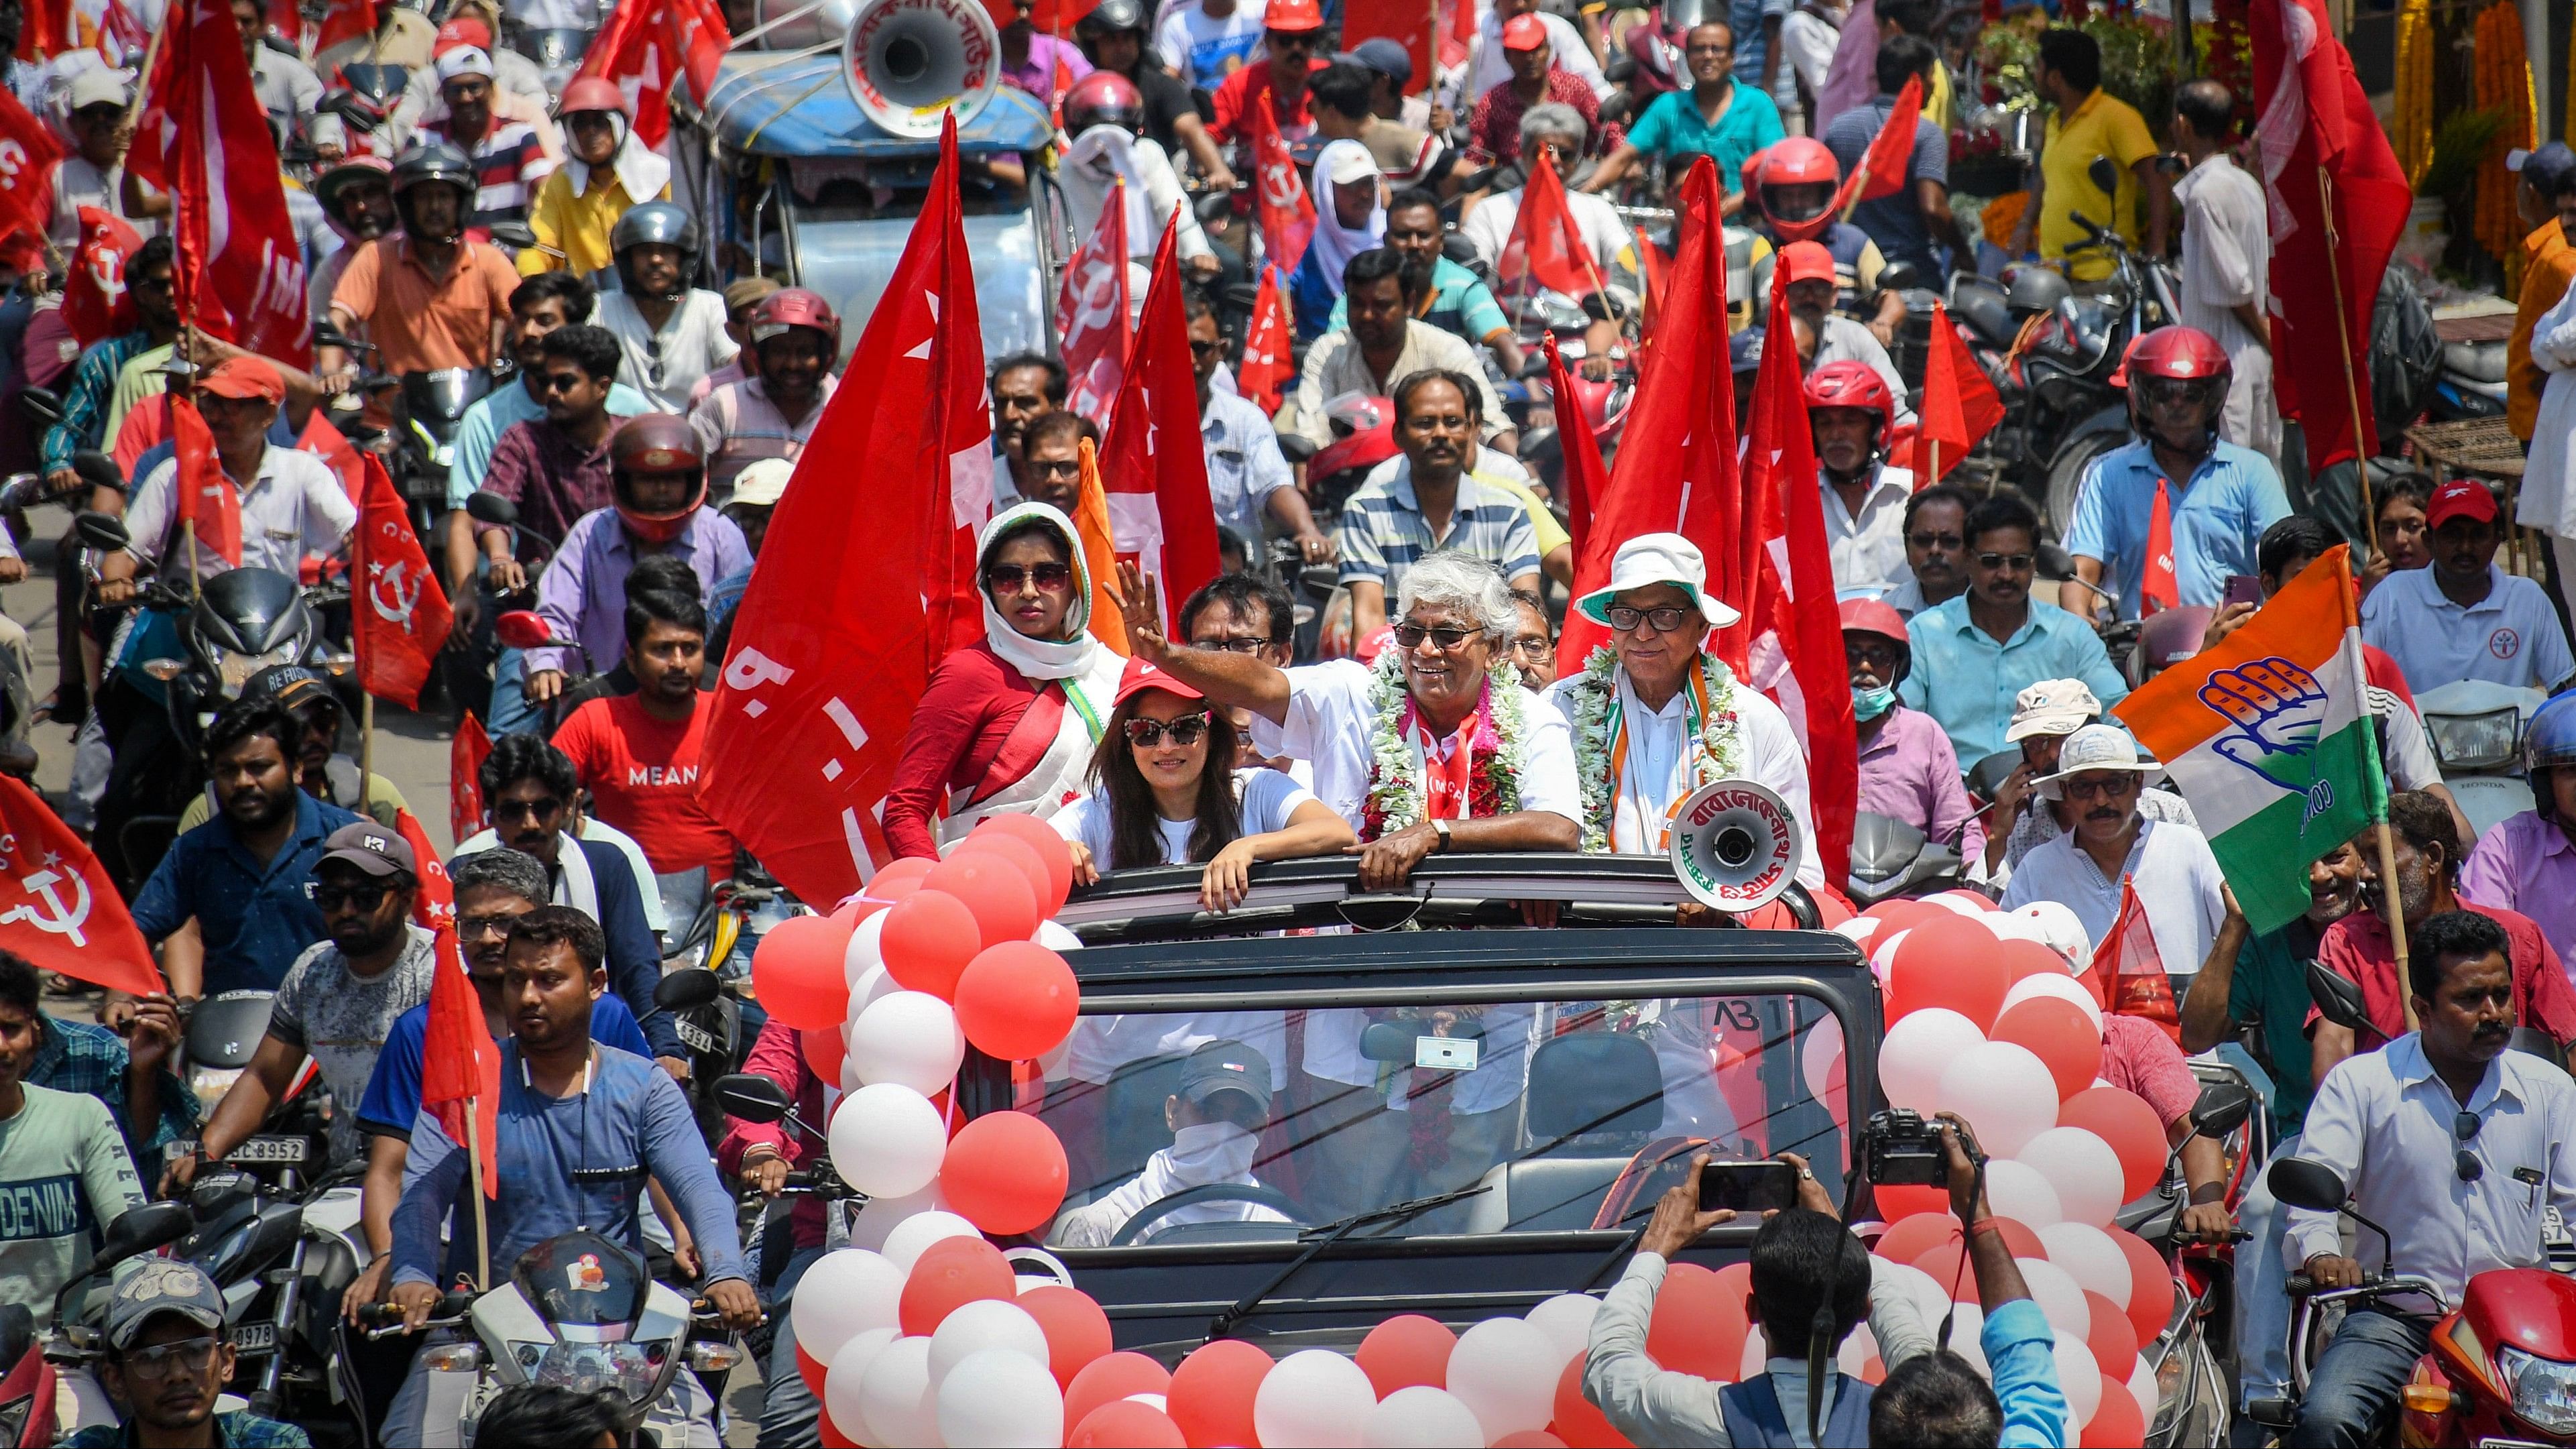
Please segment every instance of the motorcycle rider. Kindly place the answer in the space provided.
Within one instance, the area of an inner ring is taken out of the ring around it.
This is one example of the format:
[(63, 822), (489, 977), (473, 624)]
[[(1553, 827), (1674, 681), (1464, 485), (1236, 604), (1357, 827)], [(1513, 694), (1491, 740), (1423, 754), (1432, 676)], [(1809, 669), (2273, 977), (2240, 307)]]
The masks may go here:
[(1877, 286), (1886, 258), (1866, 231), (1839, 218), (1834, 205), (1844, 173), (1833, 152), (1813, 137), (1789, 137), (1762, 151), (1756, 168), (1751, 223), (1756, 234), (1749, 253), (1757, 281), (1750, 304), (1763, 316), (1768, 316), (1768, 290), (1759, 281), (1765, 260), (1794, 243), (1811, 242), (1823, 248), (1832, 260), (1836, 293), (1832, 305), (1837, 312), (1862, 322), (1883, 346), (1892, 346), (1906, 312), (1901, 294)]
[[(343, 707), (323, 676), (303, 665), (278, 665), (252, 676), (242, 687), (242, 698), (274, 698), (296, 712), (303, 727), (303, 745), (298, 758), (298, 783), (305, 793), (367, 816), (386, 828), (395, 828), (408, 805), (399, 788), (381, 774), (367, 773), (362, 788), (357, 761), (337, 749), (345, 719)], [(183, 833), (211, 818), (215, 802), (211, 790), (202, 792), (182, 811), (177, 828)]]
[(1895, 426), (1895, 397), (1875, 371), (1857, 360), (1824, 363), (1806, 378), (1803, 391), (1808, 410), (1836, 587), (1846, 593), (1878, 593), (1894, 588), (1905, 572), (1904, 516), (1914, 491), (1911, 471), (1888, 464), (1888, 443)]
[(1126, 208), (1126, 238), (1130, 259), (1150, 263), (1168, 223), (1178, 223), (1177, 251), (1183, 267), (1200, 281), (1213, 278), (1221, 268), (1164, 150), (1145, 139), (1146, 106), (1137, 84), (1117, 73), (1096, 71), (1067, 89), (1063, 102), (1064, 128), (1072, 140), (1056, 172), (1074, 236), (1088, 240), (1094, 233), (1102, 207), (1123, 188)]
[[(1630, 228), (1607, 199), (1582, 191), (1569, 191), (1566, 206), (1592, 262), (1594, 278), (1604, 287), (1615, 280), (1622, 265), (1633, 269), (1636, 255)], [(1590, 128), (1572, 107), (1551, 101), (1529, 107), (1519, 124), (1521, 166), (1525, 175), (1535, 174), (1540, 153), (1547, 152), (1560, 178), (1570, 173), (1582, 151)], [(1527, 184), (1489, 194), (1467, 211), (1459, 229), (1488, 265), (1498, 265), (1509, 247)], [(1594, 360), (1605, 357), (1615, 361), (1624, 356), (1620, 323), (1612, 318), (1593, 321), (1584, 338), (1586, 376), (1606, 377)], [(1539, 287), (1534, 277), (1502, 286), (1501, 291), (1525, 294)]]
[(402, 229), (357, 247), (333, 292), (329, 308), (333, 324), (350, 337), (374, 343), (383, 372), (397, 377), (416, 372), (487, 368), (500, 351), (517, 273), (501, 250), (465, 236), (465, 220), (474, 207), (479, 185), (471, 162), (453, 146), (433, 144), (407, 151), (392, 167), (391, 196)]
[(1185, 152), (1211, 191), (1230, 192), (1237, 184), (1197, 111), (1187, 84), (1148, 58), (1147, 15), (1139, 0), (1102, 0), (1075, 24), (1075, 38), (1097, 74), (1104, 72), (1124, 77), (1134, 84), (1143, 99), (1143, 135), (1175, 159)]
[(329, 315), (329, 301), (355, 250), (384, 236), (398, 225), (391, 192), (391, 163), (375, 155), (358, 155), (335, 164), (316, 177), (311, 191), (343, 245), (314, 264), (307, 284), (310, 311), (317, 317)]
[(1888, 605), (1872, 599), (1847, 599), (1839, 607), (1857, 724), (1860, 808), (1916, 828), (1932, 843), (1955, 846), (1970, 875), (1980, 875), (1985, 833), (1963, 787), (1956, 753), (1936, 720), (1899, 702), (1896, 689), (1911, 669), (1912, 651), (1904, 622)]
[(91, 1424), (64, 1441), (67, 1449), (105, 1449), (125, 1445), (188, 1446), (192, 1449), (309, 1449), (311, 1440), (302, 1427), (248, 1412), (219, 1409), (219, 1396), (236, 1371), (236, 1350), (226, 1337), (227, 1306), (220, 1290), (205, 1269), (186, 1259), (149, 1258), (120, 1282), (108, 1304), (105, 1328), (108, 1353), (101, 1362), (103, 1383), (129, 1416), (123, 1423)]
[(668, 201), (650, 201), (629, 208), (610, 231), (610, 245), (621, 288), (599, 297), (596, 320), (618, 338), (625, 358), (619, 375), (642, 391), (658, 412), (684, 413), (694, 384), (713, 370), (735, 359), (740, 347), (727, 333), (724, 297), (691, 284), (700, 267), (701, 235), (695, 216)]
[[(1735, 39), (1731, 25), (1713, 18), (1690, 28), (1683, 37), (1683, 60), (1693, 83), (1689, 89), (1655, 97), (1631, 128), (1621, 145), (1581, 183), (1581, 190), (1598, 193), (1618, 185), (1648, 152), (1668, 158), (1675, 171), (1686, 171), (1698, 155), (1712, 158), (1724, 193), (1722, 215), (1736, 217), (1746, 205), (1737, 174), (1746, 159), (1783, 140), (1784, 132), (1777, 105), (1748, 85), (1739, 87), (1733, 70)], [(1667, 187), (1679, 184), (1668, 175)]]
[(568, 156), (541, 185), (527, 219), (537, 244), (519, 254), (516, 264), (522, 275), (534, 276), (557, 268), (583, 277), (614, 263), (610, 240), (615, 224), (638, 203), (669, 198), (669, 162), (634, 136), (631, 104), (618, 84), (602, 76), (579, 76), (567, 83), (556, 110), (564, 130)]
[(52, 1303), (63, 1287), (85, 1271), (96, 1236), (145, 1198), (122, 1134), (105, 1104), (96, 1098), (32, 1084), (26, 1077), (46, 1043), (39, 971), (22, 957), (0, 950), (0, 1199), (16, 1205), (7, 1233), (0, 1235), (0, 1302), (39, 1308)]
[(763, 299), (751, 312), (747, 353), (753, 376), (717, 387), (689, 410), (689, 422), (708, 461), (709, 488), (720, 506), (729, 498), (736, 478), (745, 467), (760, 459), (796, 460), (812, 437), (838, 384), (831, 370), (839, 355), (840, 321), (822, 296), (801, 288), (786, 288)]
[(1792, 342), (1800, 356), (1802, 370), (1810, 372), (1840, 360), (1858, 361), (1872, 368), (1887, 386), (1900, 423), (1912, 421), (1912, 413), (1900, 402), (1906, 395), (1905, 384), (1891, 357), (1873, 329), (1835, 311), (1836, 288), (1834, 262), (1828, 250), (1814, 241), (1798, 241), (1782, 249), (1772, 273), (1772, 285), (1786, 287)]
[(2471, 851), (2462, 872), (2461, 891), (2481, 901), (2505, 906), (2532, 918), (2564, 960), (2576, 947), (2576, 769), (2576, 711), (2576, 702), (2561, 696), (2533, 715), (2524, 738), (2525, 772), (2535, 804), (2487, 831)]
[[(1386, 204), (1384, 244), (1410, 263), (1427, 263), (1433, 270), (1414, 317), (1488, 349), (1503, 377), (1519, 377), (1526, 361), (1508, 320), (1487, 284), (1474, 272), (1447, 257), (1442, 250), (1446, 238), (1439, 197), (1430, 190), (1415, 188), (1397, 192)], [(1347, 295), (1337, 297), (1325, 328), (1332, 330), (1347, 327)]]
[(465, 222), (471, 227), (488, 228), (497, 222), (524, 220), (536, 188), (557, 163), (536, 126), (497, 115), (493, 57), (481, 46), (462, 44), (447, 49), (435, 61), (441, 105), (423, 120), (418, 132), (423, 143), (442, 143), (457, 148), (471, 163), (479, 186)]

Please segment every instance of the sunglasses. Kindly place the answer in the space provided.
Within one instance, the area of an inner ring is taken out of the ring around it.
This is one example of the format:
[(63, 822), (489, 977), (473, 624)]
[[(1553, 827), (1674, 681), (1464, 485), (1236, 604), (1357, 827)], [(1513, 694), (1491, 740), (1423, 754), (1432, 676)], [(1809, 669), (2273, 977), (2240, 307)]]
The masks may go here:
[(1223, 339), (1198, 339), (1192, 338), (1190, 344), (1195, 355), (1204, 356), (1217, 352), (1223, 348)]
[(987, 587), (1006, 593), (1017, 592), (1026, 585), (1048, 592), (1064, 591), (1069, 587), (1073, 573), (1069, 564), (1049, 562), (1027, 566), (1000, 564), (989, 566), (985, 572)]
[(213, 1336), (200, 1336), (146, 1348), (127, 1350), (121, 1354), (121, 1363), (126, 1371), (141, 1378), (157, 1381), (166, 1379), (174, 1373), (187, 1374), (202, 1373), (211, 1365), (218, 1342)]
[(325, 913), (350, 905), (362, 912), (371, 912), (379, 908), (387, 897), (388, 892), (385, 886), (369, 885), (346, 887), (317, 884), (312, 893), (312, 899)]
[(2464, 1183), (2479, 1181), (2483, 1175), (2483, 1165), (2468, 1146), (2477, 1136), (2482, 1125), (2482, 1118), (2476, 1113), (2464, 1110), (2456, 1113), (2453, 1125), (2455, 1138), (2462, 1144), (2455, 1154), (2455, 1171), (2458, 1180)]
[(1254, 655), (1276, 642), (1260, 636), (1230, 636), (1226, 637), (1192, 641), (1192, 647), (1244, 655)]
[(1433, 641), (1441, 652), (1455, 651), (1470, 638), (1478, 637), (1482, 631), (1473, 629), (1449, 626), (1426, 627), (1408, 622), (1393, 627), (1393, 638), (1404, 649), (1418, 648), (1426, 639)]
[(2066, 798), (2077, 801), (2099, 798), (2117, 799), (2134, 792), (2138, 785), (2138, 777), (2132, 774), (2108, 781), (2093, 781), (2071, 780), (2063, 782), (2061, 789)]
[(1907, 542), (1914, 547), (1927, 550), (1934, 549), (1956, 550), (1965, 547), (1965, 541), (1962, 535), (1955, 533), (1914, 532), (1907, 536)]
[(1022, 465), (1038, 477), (1053, 478), (1075, 478), (1079, 476), (1080, 466), (1078, 459), (1049, 461), (1029, 459)]
[(579, 372), (554, 373), (543, 372), (536, 375), (533, 379), (536, 390), (540, 393), (568, 392), (587, 381), (587, 375)]
[(1678, 606), (1642, 610), (1630, 607), (1614, 605), (1606, 611), (1610, 625), (1616, 631), (1624, 633), (1635, 629), (1640, 622), (1648, 623), (1656, 632), (1673, 632), (1681, 627), (1686, 611)]
[(1145, 718), (1130, 719), (1124, 726), (1126, 736), (1132, 747), (1151, 748), (1159, 746), (1167, 736), (1174, 745), (1184, 747), (1196, 745), (1210, 729), (1210, 714), (1203, 710), (1164, 721)]
[(2036, 555), (2028, 553), (2007, 554), (1996, 552), (1983, 552), (1976, 556), (1979, 567), (1991, 570), (2026, 571), (2033, 567)]
[(552, 797), (544, 797), (534, 800), (499, 800), (492, 803), (489, 811), (496, 823), (520, 819), (539, 820), (550, 818), (561, 812), (564, 807), (562, 800)]

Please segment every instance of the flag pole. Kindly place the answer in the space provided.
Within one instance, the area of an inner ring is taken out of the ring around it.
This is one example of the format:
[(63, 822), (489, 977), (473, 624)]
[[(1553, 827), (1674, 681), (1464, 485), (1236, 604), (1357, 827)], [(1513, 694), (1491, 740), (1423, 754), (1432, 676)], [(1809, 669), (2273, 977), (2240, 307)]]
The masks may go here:
[(2376, 825), (2378, 868), (2385, 915), (2392, 939), (2399, 992), (2406, 1027), (2410, 1032), (2421, 1028), (2414, 1006), (2412, 988), (2407, 985), (2410, 957), (2401, 898), (2396, 872), (2391, 827), (2384, 813)]
[(351, 533), (352, 593), (351, 664), (361, 691), (361, 724), (359, 796), (360, 810), (364, 814), (369, 780), (372, 774), (374, 711), (375, 697), (367, 682), (368, 677), (358, 653), (361, 647), (360, 632), (355, 625), (359, 591), (366, 589), (369, 576), (366, 561), (368, 528), (362, 508), (359, 524)]
[[(2333, 215), (2330, 173), (2321, 165), (2316, 170), (2322, 224), (2326, 232), (2324, 248), (2334, 302), (2340, 356), (2353, 428), (2356, 476), (2364, 506), (2363, 533), (2363, 558), (2366, 565), (2375, 552), (2375, 505), (2365, 457), (2362, 453), (2363, 421), (2352, 357), (2352, 346), (2337, 253), (2338, 237)], [(2397, 941), (2401, 973), (2406, 960), (2402, 933)], [(2387, 848), (2384, 824), (2382, 828), (2382, 851), (2385, 858)], [(2392, 901), (2392, 922), (2396, 919)]]
[(478, 1252), (477, 1291), (488, 1291), (491, 1278), (490, 1251), (483, 1177), (483, 1152), (480, 1133), (479, 1094), (466, 1097), (466, 1124), (468, 1143), (470, 1187)]
[(138, 72), (135, 92), (128, 102), (121, 124), (130, 132), (143, 108), (149, 91), (151, 78), (162, 50), (165, 37), (173, 26), (174, 18), (165, 14), (164, 23), (153, 31), (147, 46), (141, 70)]

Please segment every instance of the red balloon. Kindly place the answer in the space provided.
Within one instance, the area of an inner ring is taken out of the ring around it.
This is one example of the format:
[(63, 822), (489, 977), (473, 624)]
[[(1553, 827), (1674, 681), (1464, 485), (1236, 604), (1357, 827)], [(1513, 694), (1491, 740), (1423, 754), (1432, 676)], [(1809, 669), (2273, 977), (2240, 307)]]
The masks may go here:
[(1015, 814), (991, 815), (979, 823), (968, 835), (969, 842), (988, 835), (1007, 835), (1028, 844), (1037, 852), (1049, 872), (1050, 884), (1037, 895), (1045, 914), (1051, 917), (1062, 908), (1072, 886), (1072, 861), (1066, 841), (1050, 826), (1032, 816)]
[(1220, 1339), (1209, 1342), (1186, 1357), (1172, 1375), (1167, 1394), (1167, 1411), (1192, 1449), (1215, 1449), (1259, 1443), (1252, 1412), (1261, 1382), (1274, 1364), (1269, 1353), (1242, 1340)]
[(891, 902), (870, 897), (864, 894), (856, 894), (846, 898), (829, 914), (834, 921), (852, 928), (868, 917), (886, 908)]
[(1065, 1441), (1067, 1449), (1183, 1449), (1187, 1442), (1174, 1420), (1149, 1405), (1121, 1399), (1098, 1407), (1075, 1426)]
[(1055, 891), (1056, 874), (1048, 855), (1069, 856), (1069, 845), (1049, 828), (1045, 833), (1056, 842), (1051, 852), (1044, 852), (1030, 840), (1011, 833), (980, 830), (971, 834), (953, 853), (951, 858), (972, 853), (990, 853), (1008, 861), (1020, 871), (1029, 885), (1041, 919), (1051, 918), (1062, 908), (1063, 900)]
[(2132, 1289), (2126, 1311), (2140, 1343), (2153, 1343), (2160, 1336), (2172, 1314), (2176, 1293), (2171, 1269), (2157, 1250), (2136, 1235), (2115, 1225), (2105, 1229), (2129, 1259), (2132, 1276)]
[(890, 906), (914, 895), (922, 888), (919, 874), (888, 880), (881, 874), (863, 888), (867, 899), (880, 902)]
[[(1914, 1259), (1914, 1265), (1931, 1276), (1961, 1301), (1975, 1301), (1977, 1290), (1973, 1268), (1967, 1263), (1965, 1243), (1953, 1236)], [(1998, 1229), (2013, 1257), (2046, 1258), (2044, 1246), (2034, 1231), (2014, 1219), (1994, 1218)]]
[(986, 945), (1015, 940), (1026, 940), (1034, 933), (1040, 918), (1037, 897), (1026, 874), (1005, 858), (987, 852), (959, 853), (940, 862), (923, 880), (923, 889), (946, 892), (966, 903), (978, 921), (981, 941)]
[(1940, 907), (1927, 907), (1895, 952), (1889, 972), (1889, 1021), (1895, 1021), (1916, 1010), (1937, 1007), (1957, 1011), (1983, 1031), (1991, 1025), (2009, 988), (1994, 934), (1983, 924)]
[(1173, 1376), (1160, 1363), (1142, 1354), (1131, 1352), (1112, 1352), (1092, 1361), (1077, 1372), (1065, 1386), (1064, 1412), (1067, 1420), (1078, 1424), (1098, 1407), (1137, 1394), (1168, 1394)]
[(2147, 1426), (2140, 1406), (2123, 1381), (2101, 1373), (2100, 1403), (2093, 1418), (2082, 1429), (2079, 1442), (2083, 1449), (2119, 1449), (2145, 1443)]
[(1892, 1262), (1909, 1265), (1938, 1245), (1959, 1240), (1961, 1229), (1956, 1219), (1945, 1211), (1915, 1213), (1895, 1221), (1873, 1246), (1873, 1253)]
[(1565, 1365), (1556, 1387), (1550, 1429), (1571, 1449), (1631, 1449), (1631, 1444), (1584, 1395), (1581, 1384), (1585, 1355), (1577, 1354)]
[(1945, 1188), (1925, 1185), (1873, 1185), (1872, 1189), (1882, 1220), (1894, 1223), (1924, 1213), (1948, 1214), (1949, 1198)]
[(2016, 1043), (2029, 1049), (2049, 1067), (2061, 1099), (2088, 1091), (2101, 1070), (2102, 1039), (2087, 1013), (2073, 1002), (2057, 997), (2035, 997), (2016, 1004), (1997, 1017), (1988, 1039)]
[(794, 1027), (838, 1030), (846, 1017), (849, 989), (842, 961), (853, 929), (828, 916), (796, 916), (779, 923), (764, 934), (755, 949), (752, 967), (753, 988), (767, 1014)]
[(963, 1303), (985, 1299), (1014, 1300), (1017, 1284), (1010, 1265), (999, 1249), (980, 1238), (959, 1237), (936, 1241), (917, 1259), (899, 1299), (899, 1323), (905, 1335), (928, 1335)]
[(882, 888), (898, 886), (908, 882), (917, 884), (939, 861), (930, 857), (903, 857), (877, 871), (863, 888), (863, 894), (879, 899), (891, 900), (900, 898), (887, 896)]
[(826, 1409), (818, 1415), (818, 1428), (820, 1442), (824, 1449), (858, 1449), (857, 1441), (841, 1431)]
[(880, 952), (889, 973), (904, 989), (928, 992), (945, 1000), (953, 1000), (958, 977), (983, 946), (977, 917), (966, 903), (941, 891), (920, 889), (887, 911), (880, 938)]
[(1508, 1434), (1493, 1441), (1489, 1449), (1567, 1449), (1567, 1442), (1547, 1430), (1522, 1430)]
[(1662, 1368), (1728, 1383), (1740, 1376), (1743, 1346), (1749, 1328), (1743, 1288), (1730, 1289), (1716, 1274), (1689, 1262), (1670, 1266), (1662, 1291), (1657, 1295), (1650, 1321), (1647, 1352)]
[(1037, 1320), (1049, 1344), (1049, 1367), (1061, 1387), (1068, 1387), (1080, 1370), (1113, 1351), (1112, 1331), (1104, 1311), (1090, 1295), (1068, 1286), (1052, 1285), (1033, 1288), (1019, 1294), (1015, 1302)]
[(2086, 1289), (2085, 1294), (2090, 1314), (2087, 1342), (2098, 1364), (2133, 1365), (2138, 1353), (2138, 1335), (2124, 1308), (2098, 1292)]
[(2117, 1154), (2123, 1170), (2123, 1201), (2135, 1200), (2153, 1188), (2163, 1174), (2168, 1152), (2164, 1125), (2153, 1108), (2131, 1091), (2113, 1087), (2092, 1087), (2065, 1098), (2059, 1110), (2057, 1126), (2083, 1127), (2101, 1137)]
[(1997, 912), (2001, 909), (1996, 902), (1979, 892), (1967, 889), (1954, 889), (1938, 893), (1933, 899), (1946, 899), (1964, 903), (1976, 911), (1986, 913)]
[(1355, 1360), (1369, 1378), (1380, 1400), (1404, 1387), (1423, 1385), (1445, 1389), (1447, 1365), (1458, 1336), (1440, 1322), (1419, 1314), (1404, 1314), (1382, 1321), (1368, 1333), (1356, 1350)]
[(823, 1386), (827, 1378), (828, 1365), (816, 1359), (799, 1343), (796, 1347), (796, 1364), (799, 1374), (810, 1391), (820, 1400), (823, 1394)]
[(1065, 1152), (1053, 1129), (1030, 1113), (1006, 1110), (977, 1117), (953, 1134), (939, 1176), (939, 1188), (950, 1209), (988, 1233), (1003, 1236), (1031, 1231), (1051, 1221), (1063, 1204), (1069, 1173)]
[(1011, 940), (992, 945), (976, 955), (958, 977), (953, 996), (958, 1022), (968, 1042), (989, 1056), (1008, 1061), (1039, 1059), (1063, 1044), (1074, 1028), (1080, 992), (1073, 971), (1058, 952), (1025, 940)]
[(1905, 930), (1925, 917), (1926, 913), (1944, 913), (1944, 908), (1927, 905), (1918, 900), (1900, 899), (1882, 902), (1860, 913), (1866, 917), (1876, 919), (1882, 923), (1873, 939), (1880, 940), (1890, 938), (1894, 932)]
[(799, 1034), (802, 1053), (807, 1064), (821, 1081), (837, 1088), (840, 1083), (842, 1062), (846, 1052), (846, 1042), (842, 1029), (800, 1029)]
[(2033, 975), (2068, 976), (2066, 960), (2053, 949), (2038, 942), (2016, 938), (1998, 940), (1997, 952), (2005, 966), (2008, 983), (2014, 983)]

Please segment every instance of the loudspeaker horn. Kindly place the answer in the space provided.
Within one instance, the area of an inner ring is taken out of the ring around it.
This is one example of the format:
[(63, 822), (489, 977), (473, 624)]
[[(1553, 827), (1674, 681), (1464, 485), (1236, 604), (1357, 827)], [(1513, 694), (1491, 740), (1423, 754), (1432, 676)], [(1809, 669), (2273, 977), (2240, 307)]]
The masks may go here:
[(1795, 879), (1804, 830), (1781, 796), (1763, 785), (1744, 779), (1724, 779), (1701, 786), (1683, 800), (1673, 816), (1669, 854), (1678, 879), (1697, 901), (1718, 910), (1740, 915), (1776, 899)]
[(851, 23), (841, 49), (845, 79), (856, 105), (869, 121), (894, 136), (922, 139), (938, 137), (943, 112), (953, 110), (961, 127), (974, 119), (999, 89), (1001, 69), (998, 32), (978, 0), (867, 0)]

